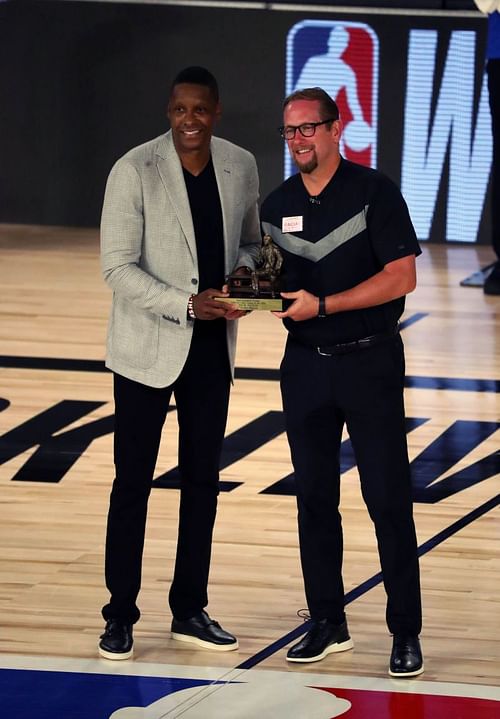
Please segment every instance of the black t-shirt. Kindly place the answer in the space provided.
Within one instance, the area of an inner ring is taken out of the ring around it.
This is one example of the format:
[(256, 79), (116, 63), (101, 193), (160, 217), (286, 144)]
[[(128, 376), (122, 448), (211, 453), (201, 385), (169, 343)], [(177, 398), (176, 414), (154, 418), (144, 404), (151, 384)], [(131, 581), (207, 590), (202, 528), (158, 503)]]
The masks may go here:
[[(292, 176), (266, 198), (261, 209), (262, 231), (271, 235), (283, 254), (283, 284), (286, 291), (306, 290), (317, 296), (334, 294), (351, 288), (379, 272), (385, 264), (400, 258), (421, 253), (405, 201), (396, 185), (380, 172), (342, 159), (338, 169), (320, 195), (313, 197), (309, 195), (299, 174)], [(332, 314), (327, 317), (303, 321), (283, 320), (292, 337), (312, 345), (325, 345), (354, 340), (389, 330), (395, 326), (403, 311), (405, 298), (403, 297), (374, 307)], [(283, 218), (298, 218), (291, 221), (292, 229), (283, 233)]]
[[(220, 198), (211, 157), (209, 162), (200, 174), (196, 176), (183, 168), (183, 172), (191, 210), (196, 242), (199, 278), (198, 293), (209, 288), (221, 289), (224, 283), (224, 260), (223, 221)], [(200, 320), (195, 323), (196, 333), (225, 333), (225, 321), (222, 317), (215, 320), (206, 321)]]

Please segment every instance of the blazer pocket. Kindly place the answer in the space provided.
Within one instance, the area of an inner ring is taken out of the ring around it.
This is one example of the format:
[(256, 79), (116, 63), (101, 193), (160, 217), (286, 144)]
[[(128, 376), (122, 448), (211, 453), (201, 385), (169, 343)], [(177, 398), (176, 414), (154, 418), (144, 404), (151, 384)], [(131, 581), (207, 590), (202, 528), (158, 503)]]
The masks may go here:
[(156, 361), (158, 356), (159, 332), (160, 317), (150, 312), (139, 309), (130, 303), (115, 297), (111, 319), (109, 348), (111, 356), (138, 368), (146, 369), (152, 366)]

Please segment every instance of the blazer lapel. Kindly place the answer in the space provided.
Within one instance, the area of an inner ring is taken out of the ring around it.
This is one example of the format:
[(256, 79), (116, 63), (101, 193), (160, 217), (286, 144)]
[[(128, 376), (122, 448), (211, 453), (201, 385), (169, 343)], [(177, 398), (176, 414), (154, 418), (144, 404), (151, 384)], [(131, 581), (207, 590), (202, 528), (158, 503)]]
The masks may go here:
[(194, 259), (196, 258), (196, 242), (190, 207), (181, 164), (172, 140), (171, 131), (168, 131), (159, 143), (157, 151), (157, 165), (160, 176), (168, 196), (176, 213), (183, 232), (186, 238), (189, 248)]
[(212, 138), (211, 147), (211, 151), (213, 164), (218, 187), (223, 219), (223, 236), (225, 251), (225, 272), (228, 273), (233, 269), (230, 265), (230, 256), (229, 239), (232, 235), (231, 230), (231, 224), (233, 216), (231, 209), (234, 203), (234, 179), (232, 175), (234, 171), (233, 164), (229, 156), (218, 143), (216, 138)]

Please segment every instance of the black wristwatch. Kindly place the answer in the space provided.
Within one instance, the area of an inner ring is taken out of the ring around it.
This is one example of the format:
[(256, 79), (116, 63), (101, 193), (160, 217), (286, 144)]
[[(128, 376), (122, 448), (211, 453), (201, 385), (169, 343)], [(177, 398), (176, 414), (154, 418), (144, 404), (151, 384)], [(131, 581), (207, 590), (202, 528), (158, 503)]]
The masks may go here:
[(327, 317), (325, 298), (325, 297), (320, 295), (319, 300), (318, 318), (323, 318)]

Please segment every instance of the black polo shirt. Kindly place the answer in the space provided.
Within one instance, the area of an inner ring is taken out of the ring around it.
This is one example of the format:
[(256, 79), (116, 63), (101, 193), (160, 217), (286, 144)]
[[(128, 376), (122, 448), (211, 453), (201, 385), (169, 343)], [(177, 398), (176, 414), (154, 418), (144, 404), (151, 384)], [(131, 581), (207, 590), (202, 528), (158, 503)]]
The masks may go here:
[[(342, 159), (338, 169), (320, 195), (313, 197), (309, 195), (299, 174), (292, 176), (266, 198), (261, 209), (261, 219), (263, 232), (271, 235), (283, 254), (283, 284), (286, 291), (306, 290), (317, 296), (326, 296), (352, 288), (377, 273), (389, 262), (421, 252), (406, 204), (399, 189), (388, 177), (377, 171)], [(404, 309), (405, 297), (378, 306), (332, 314), (327, 317), (301, 321), (285, 319), (284, 323), (291, 335), (304, 343), (314, 345), (326, 345), (355, 340), (389, 330), (395, 326)], [(292, 218), (292, 230), (283, 232), (283, 218)]]

